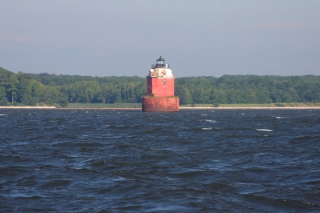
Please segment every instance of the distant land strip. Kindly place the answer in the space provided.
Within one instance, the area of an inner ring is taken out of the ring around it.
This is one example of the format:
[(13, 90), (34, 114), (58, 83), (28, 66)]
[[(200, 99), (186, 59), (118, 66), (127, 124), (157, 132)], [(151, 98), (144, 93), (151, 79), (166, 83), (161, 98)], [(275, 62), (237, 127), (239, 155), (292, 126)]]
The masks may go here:
[(54, 106), (0, 106), (0, 109), (58, 109)]
[(320, 107), (294, 107), (296, 106), (288, 107), (280, 107), (274, 106), (276, 107), (180, 107), (180, 109), (215, 109), (219, 110), (230, 109), (320, 109)]
[[(240, 109), (294, 109), (320, 109), (320, 106), (306, 106), (300, 107), (296, 106), (286, 107), (281, 107), (273, 106), (271, 107), (180, 107), (180, 110), (196, 110), (207, 109), (216, 110), (235, 109), (233, 110)], [(142, 108), (58, 108), (54, 106), (0, 106), (0, 109), (48, 109), (67, 110), (142, 110)]]
[(141, 111), (143, 109), (141, 108), (56, 108), (59, 110), (132, 110), (130, 111), (135, 110), (135, 111), (137, 110)]

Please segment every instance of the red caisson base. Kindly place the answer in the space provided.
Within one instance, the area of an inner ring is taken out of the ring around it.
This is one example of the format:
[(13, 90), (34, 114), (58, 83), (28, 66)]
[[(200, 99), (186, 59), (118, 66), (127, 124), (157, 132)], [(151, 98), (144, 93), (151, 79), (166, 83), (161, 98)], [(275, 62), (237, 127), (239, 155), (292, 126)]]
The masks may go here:
[(179, 97), (143, 97), (142, 102), (142, 112), (175, 112), (179, 111)]

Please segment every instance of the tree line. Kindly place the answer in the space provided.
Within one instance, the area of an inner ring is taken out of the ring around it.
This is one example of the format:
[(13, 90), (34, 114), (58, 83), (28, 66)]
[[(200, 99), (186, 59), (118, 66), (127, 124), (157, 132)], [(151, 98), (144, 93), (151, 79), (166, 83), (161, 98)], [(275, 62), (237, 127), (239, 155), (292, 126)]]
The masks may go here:
[(179, 78), (177, 79), (176, 92), (184, 104), (189, 103), (209, 103), (232, 104), (239, 104), (243, 103), (248, 104), (279, 103), (306, 102), (320, 102), (320, 76), (314, 76), (310, 75), (302, 76), (289, 76), (285, 77), (279, 76), (267, 76), (245, 75), (225, 75), (219, 78), (209, 77), (199, 77)]
[[(57, 75), (44, 73), (40, 74), (28, 74), (20, 72), (16, 73), (0, 68), (0, 105), (50, 105), (67, 106), (68, 103), (140, 103), (143, 95), (146, 95), (146, 79), (139, 77), (97, 77), (73, 75)], [(198, 104), (202, 103), (213, 104), (232, 104), (249, 103), (247, 104), (306, 102), (320, 102), (320, 76), (314, 76), (310, 75), (302, 76), (289, 76), (285, 77), (279, 76), (234, 75), (226, 75), (219, 78), (213, 77), (184, 77), (175, 79), (175, 95), (180, 96), (180, 104)]]

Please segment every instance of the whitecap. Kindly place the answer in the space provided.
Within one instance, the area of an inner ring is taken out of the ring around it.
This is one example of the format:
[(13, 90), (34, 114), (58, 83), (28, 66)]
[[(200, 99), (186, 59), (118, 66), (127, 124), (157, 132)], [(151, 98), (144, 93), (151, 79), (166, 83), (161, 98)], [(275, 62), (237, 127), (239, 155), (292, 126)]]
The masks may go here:
[(282, 119), (285, 117), (276, 116), (272, 116), (273, 118)]
[(213, 128), (211, 127), (207, 128), (200, 128), (203, 130), (211, 130)]
[(0, 116), (6, 116), (8, 114), (0, 114)]
[(261, 131), (270, 132), (274, 130), (266, 129), (256, 129), (256, 131)]
[(204, 121), (211, 122), (217, 122), (214, 120), (206, 120)]
[(118, 175), (116, 179), (113, 180), (118, 181), (120, 181), (121, 182), (126, 180), (126, 178), (119, 176)]

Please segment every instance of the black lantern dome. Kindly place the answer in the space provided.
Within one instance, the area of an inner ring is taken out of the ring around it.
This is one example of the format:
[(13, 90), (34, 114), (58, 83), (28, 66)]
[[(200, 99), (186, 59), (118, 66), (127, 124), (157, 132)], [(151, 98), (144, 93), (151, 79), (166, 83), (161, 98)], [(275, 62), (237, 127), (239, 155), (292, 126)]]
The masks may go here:
[(165, 67), (165, 61), (160, 55), (159, 59), (156, 60), (157, 64), (156, 62), (156, 68), (160, 68)]
[(164, 64), (165, 60), (160, 56), (158, 60), (157, 58), (157, 64)]

